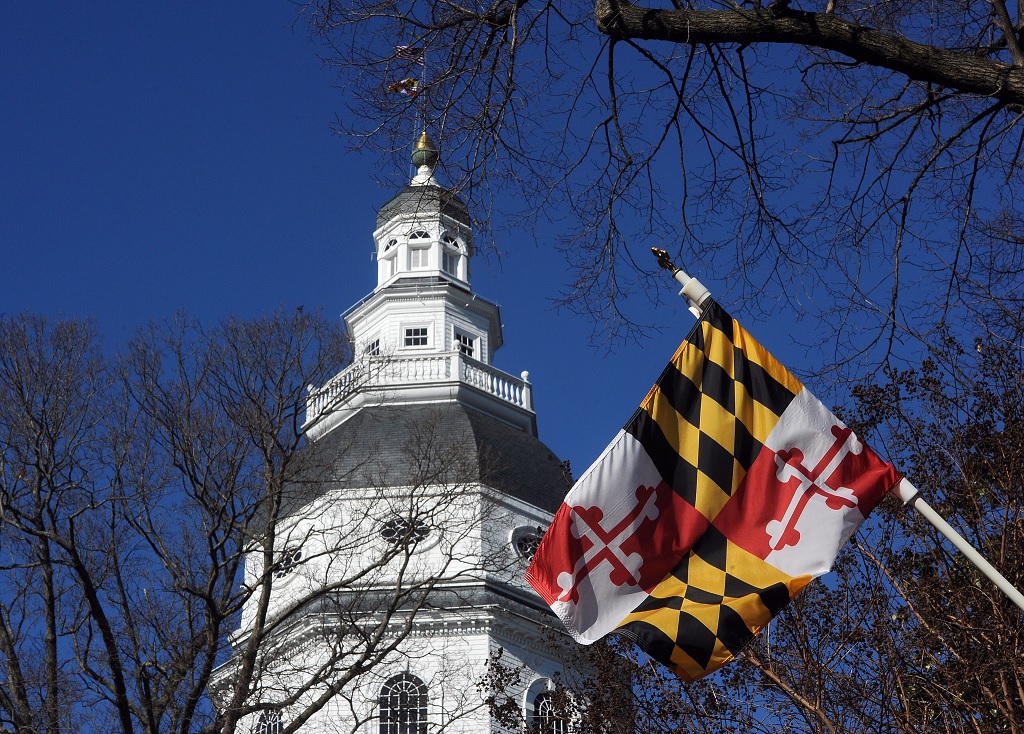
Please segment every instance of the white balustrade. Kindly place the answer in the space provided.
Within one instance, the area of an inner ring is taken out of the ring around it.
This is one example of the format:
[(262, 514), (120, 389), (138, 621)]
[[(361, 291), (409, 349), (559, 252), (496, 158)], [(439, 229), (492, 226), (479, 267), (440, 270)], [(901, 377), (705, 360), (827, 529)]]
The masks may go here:
[(470, 358), (456, 350), (447, 353), (432, 355), (365, 357), (358, 360), (318, 389), (310, 388), (306, 415), (307, 423), (321, 416), (356, 392), (451, 382), (462, 382), (501, 400), (529, 411), (533, 411), (531, 386), (528, 380), (528, 373), (523, 372), (522, 380), (482, 362)]

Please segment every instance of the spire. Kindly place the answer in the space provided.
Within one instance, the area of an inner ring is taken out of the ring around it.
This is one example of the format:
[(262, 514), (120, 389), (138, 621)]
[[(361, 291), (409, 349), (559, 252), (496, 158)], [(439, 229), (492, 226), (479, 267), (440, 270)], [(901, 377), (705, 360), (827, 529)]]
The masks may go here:
[(417, 141), (412, 154), (412, 163), (417, 169), (417, 173), (412, 180), (412, 185), (438, 184), (432, 175), (439, 161), (439, 151), (425, 129)]

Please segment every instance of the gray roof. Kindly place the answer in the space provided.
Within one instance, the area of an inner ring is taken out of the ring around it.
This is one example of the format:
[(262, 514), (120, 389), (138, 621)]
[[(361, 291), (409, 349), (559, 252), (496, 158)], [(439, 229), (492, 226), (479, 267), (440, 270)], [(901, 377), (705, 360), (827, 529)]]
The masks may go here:
[(394, 217), (408, 213), (420, 214), (443, 213), (466, 225), (470, 225), (470, 218), (467, 206), (460, 198), (451, 192), (435, 184), (426, 184), (422, 185), (408, 185), (379, 209), (375, 227), (379, 228)]
[(484, 484), (551, 513), (558, 508), (567, 490), (560, 461), (551, 450), (534, 436), (458, 402), (439, 404), (412, 404), (366, 407), (303, 450), (298, 475), (287, 491), (285, 512), (295, 512), (329, 488), (366, 488), (370, 487)]

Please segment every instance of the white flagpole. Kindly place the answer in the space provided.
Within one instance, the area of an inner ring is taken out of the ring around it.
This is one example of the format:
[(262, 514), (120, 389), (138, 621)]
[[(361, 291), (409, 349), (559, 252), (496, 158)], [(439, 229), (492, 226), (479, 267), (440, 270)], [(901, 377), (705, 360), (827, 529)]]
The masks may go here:
[[(891, 491), (903, 501), (905, 506), (913, 507), (961, 552), (1015, 604), (1024, 611), (1024, 594), (1013, 585), (921, 498), (919, 490), (904, 477)], [(661, 267), (672, 271), (673, 277), (683, 288), (678, 294), (688, 299), (690, 311), (699, 319), (704, 302), (710, 297), (709, 291), (700, 282), (672, 264), (666, 251), (651, 247), (651, 249)]]
[(944, 519), (921, 498), (919, 490), (904, 477), (892, 491), (903, 501), (905, 506), (910, 506), (914, 508), (960, 551), (1015, 604), (1024, 611), (1024, 594), (1014, 586), (976, 550), (973, 546), (953, 529)]

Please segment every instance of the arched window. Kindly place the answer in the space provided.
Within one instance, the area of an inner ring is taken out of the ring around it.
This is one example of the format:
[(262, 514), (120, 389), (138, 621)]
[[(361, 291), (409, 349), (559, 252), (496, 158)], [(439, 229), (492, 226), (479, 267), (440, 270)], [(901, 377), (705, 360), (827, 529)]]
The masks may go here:
[(392, 238), (383, 246), (379, 259), (383, 260), (385, 267), (385, 277), (390, 277), (396, 274), (397, 268), (397, 251), (398, 239)]
[(442, 237), (442, 270), (456, 277), (460, 277), (459, 271), (460, 259), (462, 255), (462, 249), (459, 243), (452, 235), (445, 233)]
[(566, 719), (558, 713), (554, 700), (553, 692), (549, 691), (543, 691), (534, 698), (532, 724), (530, 731), (539, 734), (568, 734), (568, 727)]
[(386, 681), (382, 687), (379, 697), (380, 725), (379, 734), (427, 734), (427, 688), (421, 680), (408, 673), (403, 673)]
[(261, 713), (257, 723), (256, 734), (280, 734), (284, 729), (282, 718), (280, 712), (275, 710), (266, 710)]

